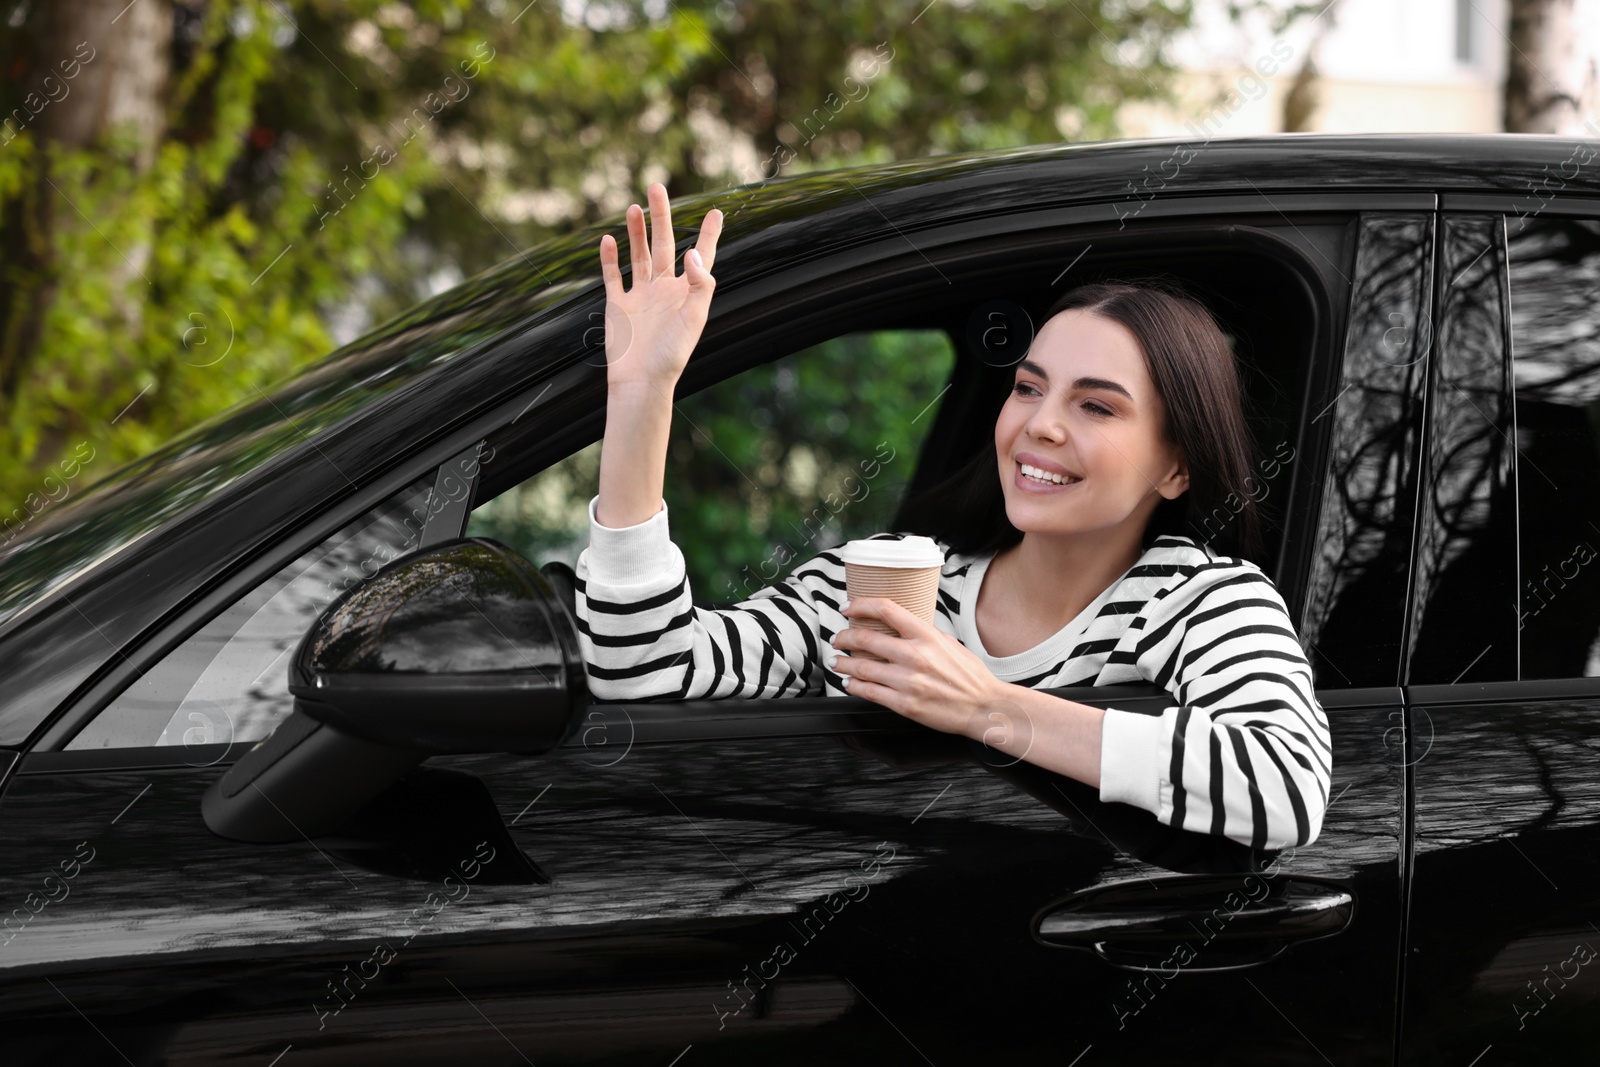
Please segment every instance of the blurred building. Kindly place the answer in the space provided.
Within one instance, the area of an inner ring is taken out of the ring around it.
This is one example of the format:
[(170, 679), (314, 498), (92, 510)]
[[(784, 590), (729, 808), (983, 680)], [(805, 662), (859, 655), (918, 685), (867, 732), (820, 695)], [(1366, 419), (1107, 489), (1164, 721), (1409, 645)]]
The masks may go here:
[(1221, 0), (1195, 0), (1195, 28), (1171, 44), (1170, 56), (1183, 68), (1175, 84), (1176, 106), (1129, 104), (1121, 112), (1124, 136), (1238, 135), (1285, 131), (1285, 104), (1299, 79), (1303, 83), (1296, 99), (1301, 129), (1325, 132), (1498, 132), (1502, 129), (1501, 96), (1507, 53), (1507, 0), (1340, 0), (1318, 15), (1308, 15), (1278, 35), (1265, 17), (1231, 22)]

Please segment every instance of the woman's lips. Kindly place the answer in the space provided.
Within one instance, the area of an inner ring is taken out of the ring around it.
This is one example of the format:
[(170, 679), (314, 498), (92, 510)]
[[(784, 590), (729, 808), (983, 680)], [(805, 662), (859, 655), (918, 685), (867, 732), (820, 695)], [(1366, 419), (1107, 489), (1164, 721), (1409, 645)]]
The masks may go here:
[(1046, 484), (1030, 478), (1023, 474), (1020, 463), (1015, 467), (1014, 482), (1018, 488), (1025, 492), (1036, 494), (1048, 494), (1068, 490), (1081, 482), (1072, 482), (1064, 484)]

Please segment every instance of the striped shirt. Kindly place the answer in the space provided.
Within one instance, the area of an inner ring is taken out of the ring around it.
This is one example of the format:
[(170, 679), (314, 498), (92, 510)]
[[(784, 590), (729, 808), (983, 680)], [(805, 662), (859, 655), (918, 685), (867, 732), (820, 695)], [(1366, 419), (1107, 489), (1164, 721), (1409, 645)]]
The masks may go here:
[[(1102, 727), (1100, 798), (1139, 806), (1173, 827), (1221, 835), (1263, 850), (1310, 844), (1319, 835), (1331, 778), (1331, 744), (1325, 713), (1314, 695), (1312, 673), (1278, 590), (1253, 562), (1220, 555), (1186, 537), (1164, 535), (1062, 630), (1030, 650), (998, 658), (985, 651), (974, 623), (978, 590), (993, 553), (957, 554), (946, 545), (933, 623), (980, 657), (998, 679), (1032, 689), (1153, 683), (1177, 701), (1158, 714), (1105, 709)], [(605, 528), (595, 518), (597, 495), (589, 503), (590, 542), (575, 562), (577, 624), (592, 695), (607, 700), (848, 696), (822, 658), (835, 633), (849, 625), (838, 609), (846, 599), (844, 566), (837, 549), (819, 552), (779, 581), (728, 607), (706, 608), (693, 604), (682, 551), (669, 538), (667, 508), (631, 527)], [(901, 539), (902, 533), (878, 533), (872, 539)]]

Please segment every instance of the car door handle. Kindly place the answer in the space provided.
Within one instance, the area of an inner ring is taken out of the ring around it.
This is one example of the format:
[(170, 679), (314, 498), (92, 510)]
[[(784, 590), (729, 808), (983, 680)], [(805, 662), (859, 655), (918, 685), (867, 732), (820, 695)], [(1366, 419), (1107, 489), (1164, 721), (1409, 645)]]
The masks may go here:
[(1351, 925), (1356, 900), (1347, 887), (1315, 879), (1245, 875), (1220, 875), (1138, 880), (1093, 888), (1049, 904), (1034, 917), (1033, 937), (1044, 945), (1090, 950), (1113, 966), (1150, 971), (1181, 962), (1186, 970), (1227, 970), (1262, 964), (1282, 954), (1292, 943), (1335, 935)]

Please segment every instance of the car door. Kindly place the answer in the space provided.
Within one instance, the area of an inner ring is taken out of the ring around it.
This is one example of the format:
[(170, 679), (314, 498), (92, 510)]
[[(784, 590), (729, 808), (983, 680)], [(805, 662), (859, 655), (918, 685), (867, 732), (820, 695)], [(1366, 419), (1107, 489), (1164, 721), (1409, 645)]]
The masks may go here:
[(1459, 197), (1443, 221), (1439, 341), (1416, 583), (1412, 596), (1407, 694), (1413, 706), (1415, 821), (1403, 1053), (1403, 1063), (1541, 1063), (1589, 1056), (1600, 1016), (1600, 980), (1590, 965), (1600, 941), (1600, 678), (1600, 579), (1591, 563), (1600, 547), (1599, 350), (1594, 292), (1600, 273), (1600, 206), (1575, 200), (1516, 205), (1511, 198)]
[[(91, 719), (77, 748), (31, 752), (0, 798), (0, 834), (10, 861), (0, 885), (30, 915), (0, 953), (9, 1040), (20, 1063), (119, 1054), (133, 1063), (293, 1055), (295, 1062), (424, 1062), (471, 1054), (493, 1062), (810, 1062), (828, 1056), (881, 1062), (1057, 1062), (1092, 1055), (1150, 1063), (1192, 1061), (1198, 1043), (1240, 1062), (1361, 1062), (1390, 1058), (1404, 762), (1395, 731), (1399, 610), (1373, 594), (1393, 568), (1415, 442), (1416, 397), (1409, 377), (1427, 313), (1430, 217), (1322, 205), (1284, 218), (1262, 201), (1246, 213), (1166, 222), (1156, 205), (1121, 236), (1079, 217), (1012, 220), (1003, 246), (992, 220), (778, 276), (721, 312), (751, 324), (719, 335), (691, 364), (685, 394), (792, 355), (847, 326), (895, 327), (949, 305), (948, 285), (958, 278), (972, 301), (944, 328), (955, 350), (986, 301), (1021, 292), (1014, 272), (1034, 269), (1036, 293), (1087, 243), (1082, 269), (1186, 262), (1196, 277), (1258, 241), (1258, 270), (1293, 269), (1305, 342), (1300, 388), (1261, 392), (1301, 465), (1291, 463), (1270, 507), (1285, 520), (1276, 571), (1315, 648), (1319, 692), (1336, 742), (1333, 800), (1317, 843), (1292, 855), (1255, 855), (1227, 840), (1166, 829), (1092, 789), (919, 729), (862, 700), (736, 701), (592, 706), (568, 745), (536, 758), (507, 754), (436, 757), (387, 799), (372, 837), (246, 845), (216, 837), (201, 820), (199, 797), (254, 735), (225, 746), (226, 688), (276, 647), (250, 626), (315, 560), (217, 624), (232, 636), (193, 652), (186, 684), (129, 693), (122, 714), (140, 716), (142, 734)], [(490, 432), (471, 479), (483, 506), (593, 443), (596, 423), (567, 424), (539, 418), (539, 406), (603, 393), (603, 366), (568, 366)], [(945, 390), (925, 399), (933, 429), (907, 427), (906, 444), (926, 462), (984, 426), (978, 398), (985, 365), (970, 344)], [(1278, 911), (1237, 920), (1223, 905), (1249, 876), (1281, 890)], [(435, 498), (448, 469), (422, 471), (388, 522)], [(1297, 941), (1298, 903), (1334, 912), (1332, 936)], [(1070, 695), (1123, 708), (1166, 702), (1127, 690)], [(236, 637), (250, 653), (215, 665)]]

